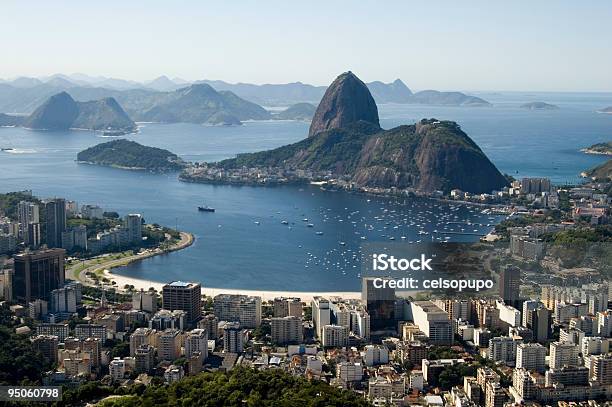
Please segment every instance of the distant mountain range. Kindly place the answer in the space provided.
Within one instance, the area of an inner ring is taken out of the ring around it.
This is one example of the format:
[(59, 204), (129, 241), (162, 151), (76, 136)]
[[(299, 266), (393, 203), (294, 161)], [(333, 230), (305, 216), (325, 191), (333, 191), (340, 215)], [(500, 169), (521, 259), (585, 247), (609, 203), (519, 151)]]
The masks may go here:
[[(429, 193), (437, 190), (449, 191), (456, 188), (473, 193), (490, 192), (508, 185), (507, 181), (476, 144), (454, 122), (425, 119), (413, 125), (406, 125), (387, 130), (380, 129), (377, 107), (367, 86), (352, 73), (348, 72), (339, 76), (328, 88), (314, 115), (307, 138), (299, 142), (271, 150), (245, 154), (210, 165), (229, 170), (244, 168), (277, 168), (331, 173), (332, 177), (346, 179), (357, 187), (412, 188)], [(181, 179), (193, 182), (208, 182), (206, 175), (200, 178), (197, 172), (182, 172)]]
[[(245, 100), (265, 106), (287, 106), (304, 102), (318, 104), (326, 90), (327, 86), (315, 86), (298, 82), (283, 84), (269, 84), (259, 85), (244, 83), (234, 84), (216, 80), (204, 80), (191, 83), (182, 79), (163, 76), (143, 83), (113, 78), (93, 77), (82, 74), (64, 75), (59, 74), (44, 78), (18, 78), (11, 81), (0, 81), (0, 112), (19, 113), (30, 113), (52, 95), (66, 90), (77, 102), (112, 97), (116, 99), (131, 116), (153, 105), (161, 92), (173, 92), (193, 84), (208, 84), (218, 92), (228, 91)], [(377, 103), (404, 103), (469, 106), (485, 106), (489, 104), (486, 100), (459, 92), (442, 92), (429, 90), (413, 93), (400, 79), (388, 83), (377, 81), (366, 84)]]

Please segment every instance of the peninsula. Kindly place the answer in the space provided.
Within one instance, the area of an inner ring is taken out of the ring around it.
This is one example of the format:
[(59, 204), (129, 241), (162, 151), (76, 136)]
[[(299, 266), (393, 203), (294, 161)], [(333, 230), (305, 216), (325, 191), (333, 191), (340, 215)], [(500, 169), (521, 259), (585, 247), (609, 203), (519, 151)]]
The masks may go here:
[(447, 192), (453, 189), (476, 193), (490, 192), (507, 186), (507, 181), (481, 150), (461, 129), (457, 123), (432, 119), (424, 119), (413, 125), (404, 125), (388, 130), (380, 129), (377, 106), (367, 86), (351, 72), (346, 72), (338, 77), (327, 90), (314, 115), (307, 138), (296, 143), (267, 151), (239, 155), (235, 158), (215, 163), (204, 163), (188, 168), (181, 173), (180, 179), (189, 182), (251, 184), (260, 185), (281, 183), (323, 181), (335, 187), (362, 190), (380, 189), (387, 190), (411, 190), (422, 193)]
[(601, 142), (603, 143), (598, 143), (586, 148), (580, 150), (580, 151), (588, 154), (607, 155), (612, 155), (612, 142)]
[(608, 182), (612, 180), (612, 158), (603, 163), (580, 174), (586, 178), (590, 178), (595, 181)]

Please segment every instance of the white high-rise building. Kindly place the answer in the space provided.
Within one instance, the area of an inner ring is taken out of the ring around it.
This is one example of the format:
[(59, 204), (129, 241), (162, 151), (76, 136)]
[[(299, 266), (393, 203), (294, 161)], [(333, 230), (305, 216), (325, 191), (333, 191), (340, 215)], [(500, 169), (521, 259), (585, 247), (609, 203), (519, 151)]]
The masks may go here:
[(609, 338), (595, 337), (583, 337), (581, 344), (581, 352), (583, 357), (587, 357), (592, 355), (607, 354), (610, 350), (610, 344), (611, 340)]
[(488, 358), (496, 362), (503, 362), (508, 365), (512, 365), (515, 363), (516, 359), (517, 342), (513, 338), (508, 336), (509, 337), (495, 337), (490, 339), (487, 354)]
[(549, 365), (551, 369), (559, 369), (565, 366), (577, 366), (578, 364), (579, 346), (573, 343), (563, 342), (552, 342), (550, 345), (550, 356)]
[(174, 361), (180, 357), (181, 343), (181, 334), (179, 330), (173, 329), (166, 329), (166, 330), (158, 334), (158, 356), (160, 360), (169, 361)]
[(137, 310), (145, 311), (151, 313), (157, 312), (157, 296), (156, 292), (152, 291), (145, 291), (142, 289), (139, 291), (137, 291), (132, 294), (132, 309)]
[(516, 361), (515, 368), (523, 368), (529, 370), (534, 370), (540, 372), (544, 372), (546, 368), (545, 360), (547, 352), (546, 348), (542, 345), (538, 343), (521, 343), (517, 345), (516, 356)]
[(509, 305), (507, 305), (502, 301), (496, 301), (496, 306), (499, 311), (499, 319), (507, 324), (512, 327), (516, 327), (521, 325), (521, 312), (517, 309)]
[(65, 286), (51, 291), (51, 313), (75, 313), (77, 309), (77, 290), (72, 286)]
[(128, 235), (128, 241), (132, 244), (140, 245), (142, 242), (142, 216), (139, 214), (127, 214), (124, 219), (124, 228), (127, 229)]
[(343, 347), (348, 345), (349, 327), (339, 325), (326, 325), (323, 327), (322, 342), (322, 347)]
[(273, 317), (284, 317), (289, 316), (302, 317), (303, 308), (302, 303), (300, 298), (296, 298), (292, 297), (291, 298), (283, 297), (278, 297), (274, 299), (273, 306)]
[(388, 348), (384, 346), (374, 345), (366, 345), (364, 352), (364, 361), (366, 366), (374, 366), (389, 363), (389, 352)]
[(303, 339), (303, 333), (302, 320), (300, 317), (292, 316), (287, 316), (285, 317), (275, 317), (271, 319), (271, 336), (272, 342), (278, 344), (296, 343), (301, 343)]
[(192, 356), (196, 352), (200, 352), (202, 356), (202, 360), (206, 360), (208, 357), (208, 336), (207, 332), (203, 329), (194, 329), (186, 334), (184, 346), (185, 350), (185, 357), (188, 358)]
[(608, 337), (612, 336), (612, 314), (610, 310), (602, 311), (597, 313), (597, 327), (596, 325), (597, 335), (603, 337)]
[(126, 367), (125, 360), (118, 357), (116, 357), (109, 363), (109, 373), (111, 377), (112, 381), (117, 381), (123, 379), (125, 376), (126, 371)]
[(315, 333), (315, 337), (322, 338), (323, 334), (323, 328), (331, 323), (331, 316), (330, 303), (328, 299), (318, 296), (314, 296), (312, 302), (312, 315)]
[(453, 332), (452, 325), (447, 312), (444, 311), (430, 301), (413, 301), (411, 305), (412, 314), (414, 322), (427, 336), (431, 343), (441, 345), (449, 345), (453, 343)]
[(23, 201), (18, 203), (17, 211), (19, 226), (19, 236), (16, 236), (27, 242), (28, 240), (28, 225), (31, 223), (40, 223), (39, 206), (31, 202)]
[(215, 316), (221, 321), (239, 322), (241, 327), (246, 328), (257, 328), (261, 323), (261, 297), (255, 296), (238, 295), (230, 294), (220, 294), (215, 296), (213, 306)]

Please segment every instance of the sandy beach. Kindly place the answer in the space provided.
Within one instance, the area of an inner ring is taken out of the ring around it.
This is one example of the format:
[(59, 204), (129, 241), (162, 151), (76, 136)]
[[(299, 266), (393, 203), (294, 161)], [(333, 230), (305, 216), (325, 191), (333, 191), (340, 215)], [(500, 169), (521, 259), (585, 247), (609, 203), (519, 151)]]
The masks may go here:
[[(245, 295), (260, 296), (263, 301), (267, 301), (272, 300), (277, 297), (297, 297), (306, 302), (310, 302), (314, 296), (323, 296), (327, 297), (338, 296), (348, 299), (356, 299), (360, 298), (360, 292), (307, 292), (285, 291), (250, 290), (242, 289), (220, 288), (207, 287), (202, 283), (202, 293), (207, 296), (215, 296), (219, 294), (240, 294)], [(133, 278), (114, 274), (108, 269), (104, 271), (104, 277), (115, 282), (117, 287), (122, 290), (125, 285), (133, 285), (137, 290), (142, 289), (146, 290), (152, 287), (159, 292), (165, 283)]]
[[(125, 291), (124, 287), (129, 284), (138, 290), (142, 289), (147, 290), (151, 287), (158, 291), (162, 290), (163, 285), (169, 282), (163, 282), (141, 279), (118, 275), (113, 273), (112, 269), (116, 267), (120, 267), (130, 263), (143, 260), (147, 258), (172, 251), (183, 249), (190, 246), (194, 242), (194, 237), (189, 233), (181, 232), (181, 240), (171, 247), (165, 250), (154, 249), (146, 252), (118, 259), (111, 260), (100, 263), (94, 263), (84, 268), (80, 267), (78, 263), (72, 267), (66, 269), (67, 278), (75, 279), (86, 285), (92, 286), (96, 283), (87, 276), (87, 272), (98, 273), (102, 273), (103, 277), (115, 283), (115, 287), (121, 291)], [(219, 294), (241, 294), (246, 295), (259, 296), (265, 301), (272, 300), (277, 297), (297, 297), (306, 302), (310, 302), (314, 296), (339, 296), (347, 299), (360, 298), (360, 292), (310, 292), (288, 291), (256, 290), (206, 287), (205, 282), (200, 282), (202, 285), (202, 293), (207, 296), (215, 296)]]

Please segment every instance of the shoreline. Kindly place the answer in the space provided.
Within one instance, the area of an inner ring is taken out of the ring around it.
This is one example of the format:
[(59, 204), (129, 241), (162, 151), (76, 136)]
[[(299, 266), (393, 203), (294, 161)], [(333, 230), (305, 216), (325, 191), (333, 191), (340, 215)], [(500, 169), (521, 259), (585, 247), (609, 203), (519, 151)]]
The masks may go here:
[[(95, 282), (86, 276), (86, 272), (101, 273), (101, 277), (115, 283), (117, 290), (121, 292), (128, 292), (124, 289), (124, 285), (132, 285), (137, 290), (147, 290), (151, 287), (161, 293), (163, 285), (169, 282), (162, 282), (120, 275), (113, 273), (114, 268), (120, 267), (152, 257), (184, 249), (192, 245), (195, 240), (193, 234), (186, 232), (181, 232), (181, 240), (171, 247), (165, 250), (158, 249), (117, 259), (110, 259), (105, 262), (92, 264), (80, 270), (76, 270), (82, 263), (77, 263), (71, 267), (66, 269), (66, 277), (78, 281), (87, 286), (97, 286)], [(224, 288), (202, 286), (202, 294), (213, 297), (219, 294), (237, 294), (259, 296), (265, 301), (272, 300), (277, 297), (298, 297), (303, 301), (308, 303), (316, 296), (337, 296), (349, 299), (357, 299), (361, 297), (361, 292), (311, 292), (246, 289)], [(88, 260), (93, 260), (101, 257), (97, 257)]]
[(602, 151), (594, 150), (587, 148), (583, 149), (582, 149), (579, 151), (586, 154), (595, 155), (601, 155), (608, 156), (612, 155), (612, 152), (606, 151)]
[[(250, 289), (220, 288), (202, 286), (202, 294), (211, 297), (221, 294), (238, 294), (256, 296), (262, 297), (262, 301), (267, 301), (272, 300), (277, 297), (299, 297), (302, 301), (307, 303), (311, 301), (313, 297), (318, 296), (332, 297), (337, 296), (347, 299), (356, 299), (361, 298), (361, 292), (311, 292), (266, 290)], [(165, 283), (124, 276), (115, 274), (110, 270), (107, 269), (103, 271), (103, 276), (112, 281), (116, 281), (116, 287), (121, 291), (125, 291), (123, 287), (126, 285), (133, 285), (136, 290), (147, 290), (152, 287), (160, 293)]]
[[(195, 239), (194, 235), (188, 232), (179, 231), (181, 238), (178, 242), (167, 248), (163, 249), (159, 248), (149, 249), (143, 252), (119, 258), (112, 258), (113, 254), (107, 254), (90, 258), (74, 264), (70, 267), (65, 268), (65, 274), (66, 278), (72, 279), (88, 286), (96, 286), (95, 282), (85, 275), (89, 272), (105, 274), (109, 270), (113, 268), (125, 266), (135, 262), (159, 255), (181, 250), (190, 246), (194, 243)], [(108, 261), (95, 262), (105, 257), (109, 257)]]

